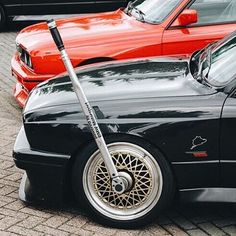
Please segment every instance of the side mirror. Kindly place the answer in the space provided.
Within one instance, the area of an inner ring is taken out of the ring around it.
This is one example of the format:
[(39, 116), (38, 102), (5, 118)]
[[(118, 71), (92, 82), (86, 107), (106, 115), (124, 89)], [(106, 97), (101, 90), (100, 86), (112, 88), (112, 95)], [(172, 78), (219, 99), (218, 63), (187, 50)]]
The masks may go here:
[(178, 17), (172, 25), (173, 26), (186, 26), (191, 24), (199, 22), (198, 21), (198, 14), (196, 10), (192, 9), (185, 9)]

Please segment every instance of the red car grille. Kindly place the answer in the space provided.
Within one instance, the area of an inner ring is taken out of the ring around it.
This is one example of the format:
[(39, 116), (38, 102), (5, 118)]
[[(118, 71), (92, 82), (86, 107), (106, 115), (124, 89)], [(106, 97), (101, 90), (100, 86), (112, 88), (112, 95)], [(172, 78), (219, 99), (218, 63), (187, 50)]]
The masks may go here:
[(20, 58), (28, 67), (33, 68), (33, 67), (29, 53), (24, 49), (20, 47), (18, 47), (18, 51), (20, 54)]

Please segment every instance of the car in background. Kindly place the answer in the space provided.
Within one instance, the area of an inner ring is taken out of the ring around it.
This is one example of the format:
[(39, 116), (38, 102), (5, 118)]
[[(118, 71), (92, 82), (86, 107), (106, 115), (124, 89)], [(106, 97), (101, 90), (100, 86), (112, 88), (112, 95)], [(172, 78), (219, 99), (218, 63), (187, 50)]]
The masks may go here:
[(114, 162), (118, 170), (130, 176), (132, 186), (124, 193), (119, 195), (113, 191), (108, 171), (95, 143), (74, 91), (68, 75), (64, 74), (55, 79), (44, 82), (33, 89), (23, 112), (23, 124), (15, 143), (13, 155), (16, 166), (26, 171), (20, 186), (20, 197), (23, 201), (47, 203), (51, 204), (65, 200), (70, 195), (74, 196), (80, 205), (86, 209), (95, 220), (103, 224), (124, 228), (141, 227), (154, 220), (161, 210), (171, 203), (174, 196), (187, 201), (235, 202), (236, 188), (236, 147), (234, 138), (236, 127), (236, 33), (195, 53), (188, 59), (181, 57), (161, 57), (109, 62), (77, 69), (77, 75), (92, 106)]
[[(63, 38), (74, 67), (100, 62), (141, 57), (145, 57), (175, 54), (190, 54), (194, 51), (199, 50), (209, 43), (219, 40), (236, 29), (236, 17), (235, 0), (156, 0), (137, 0), (133, 4), (129, 4), (126, 9), (120, 9), (114, 12), (96, 14), (94, 15), (81, 18), (70, 18), (57, 21), (58, 28)], [(59, 53), (54, 43), (50, 34), (46, 23), (41, 23), (36, 25), (30, 26), (22, 30), (18, 35), (16, 39), (16, 44), (17, 50), (11, 61), (12, 73), (17, 81), (14, 91), (14, 96), (20, 105), (24, 106), (29, 93), (38, 83), (51, 78), (65, 70), (64, 66)]]
[(23, 15), (35, 15), (68, 14), (91, 13), (105, 11), (109, 11), (118, 9), (120, 7), (125, 7), (129, 1), (125, 0), (95, 0), (91, 1), (85, 0), (66, 0), (68, 1), (62, 0), (0, 0), (0, 29), (4, 27), (7, 20), (16, 16)]

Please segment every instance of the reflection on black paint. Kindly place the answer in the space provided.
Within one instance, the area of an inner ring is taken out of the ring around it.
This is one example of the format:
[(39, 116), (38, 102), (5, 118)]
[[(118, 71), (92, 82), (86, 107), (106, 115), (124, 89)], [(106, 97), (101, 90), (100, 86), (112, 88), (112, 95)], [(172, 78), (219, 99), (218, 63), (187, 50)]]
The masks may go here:
[(162, 111), (154, 111), (142, 112), (134, 114), (131, 114), (120, 116), (117, 117), (121, 119), (130, 118), (168, 118), (176, 118), (180, 117), (182, 118), (201, 117), (205, 115), (210, 115), (210, 112), (206, 111), (187, 111), (171, 110), (167, 110), (169, 109)]

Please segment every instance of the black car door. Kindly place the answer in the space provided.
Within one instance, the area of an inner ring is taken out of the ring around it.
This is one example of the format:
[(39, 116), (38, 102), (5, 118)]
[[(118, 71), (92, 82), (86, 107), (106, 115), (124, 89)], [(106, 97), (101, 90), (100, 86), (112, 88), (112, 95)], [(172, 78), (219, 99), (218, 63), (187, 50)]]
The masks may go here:
[(21, 14), (22, 9), (21, 4), (22, 4), (22, 0), (0, 0), (0, 3), (4, 8), (5, 9), (8, 16), (12, 16), (16, 15)]
[(211, 77), (211, 70), (214, 76), (212, 81), (216, 83), (216, 82), (226, 84), (226, 88), (224, 90), (229, 94), (224, 104), (222, 111), (221, 121), (221, 125), (220, 150), (220, 176), (221, 182), (223, 187), (236, 187), (236, 144), (235, 140), (236, 128), (236, 30), (232, 35), (225, 39), (224, 45), (218, 50), (216, 50), (212, 56), (211, 64), (211, 68), (208, 76)]
[(91, 12), (95, 11), (95, 0), (43, 0), (33, 0), (35, 1), (29, 0), (22, 0), (24, 12), (24, 14), (31, 15), (29, 14), (35, 15), (35, 14), (39, 15), (50, 14), (75, 14), (80, 13)]
[(220, 177), (222, 184), (223, 187), (236, 187), (236, 141), (235, 137), (236, 133), (236, 90), (233, 94), (228, 97), (225, 103), (222, 114), (221, 129), (221, 162), (220, 160), (221, 166), (221, 172)]

